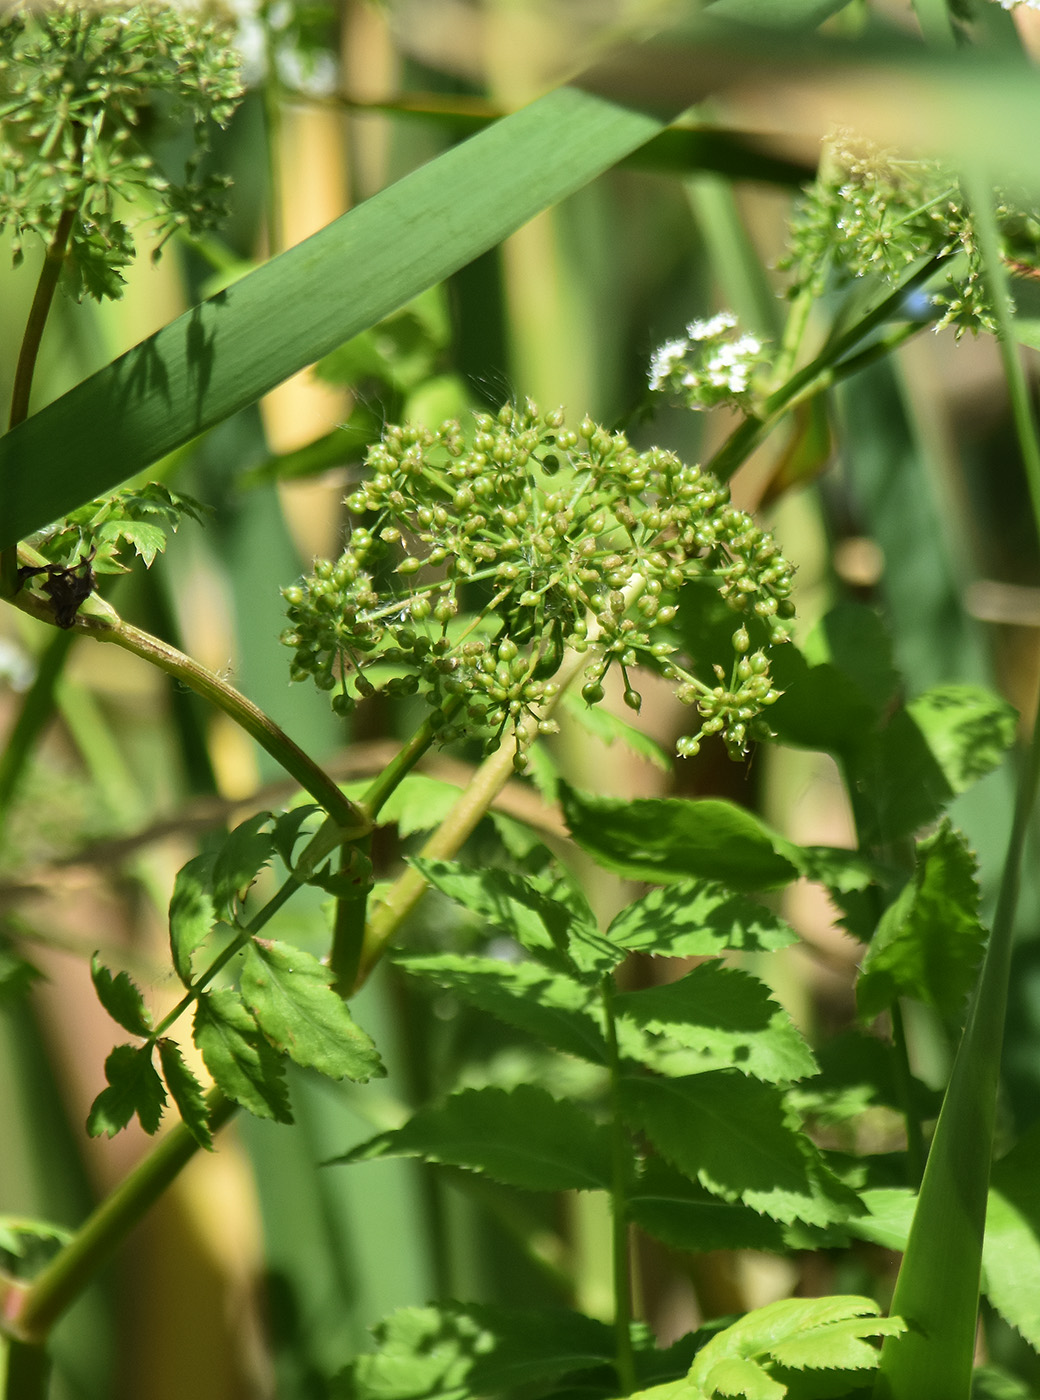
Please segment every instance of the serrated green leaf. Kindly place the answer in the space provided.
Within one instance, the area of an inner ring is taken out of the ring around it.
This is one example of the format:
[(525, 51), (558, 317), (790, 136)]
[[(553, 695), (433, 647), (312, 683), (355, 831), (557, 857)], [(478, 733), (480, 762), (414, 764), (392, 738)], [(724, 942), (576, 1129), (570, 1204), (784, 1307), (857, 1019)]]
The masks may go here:
[(705, 1396), (720, 1394), (755, 1396), (786, 1395), (787, 1387), (781, 1384), (778, 1392), (765, 1389), (736, 1389), (741, 1363), (755, 1364), (759, 1374), (748, 1373), (747, 1386), (760, 1386), (770, 1379), (767, 1365), (830, 1370), (859, 1370), (877, 1367), (881, 1352), (864, 1339), (896, 1335), (906, 1330), (900, 1319), (878, 1317), (879, 1307), (872, 1299), (848, 1296), (834, 1296), (814, 1299), (784, 1299), (751, 1312), (710, 1339), (696, 1356), (687, 1378)]
[(783, 1400), (787, 1393), (787, 1387), (782, 1383), (773, 1379), (766, 1369), (750, 1358), (722, 1358), (712, 1369), (707, 1387), (698, 1391), (698, 1395), (744, 1397), (744, 1400)]
[(530, 878), (493, 868), (470, 869), (455, 862), (415, 857), (412, 863), (436, 889), (517, 941), (549, 969), (594, 983), (621, 960), (622, 954), (569, 902), (552, 896)]
[(936, 833), (919, 844), (913, 878), (884, 915), (862, 965), (856, 989), (858, 1011), (867, 1020), (887, 1009), (898, 996), (906, 996), (925, 1002), (951, 1018), (961, 1013), (984, 950), (986, 934), (978, 919), (979, 895), (975, 861), (962, 836), (945, 821)]
[(544, 1044), (598, 1064), (607, 1064), (608, 1056), (599, 997), (585, 985), (529, 961), (513, 962), (452, 955), (421, 955), (397, 954), (394, 961), (406, 971), (429, 979), (509, 1025), (526, 1032)]
[(609, 747), (617, 741), (664, 773), (672, 771), (673, 760), (650, 736), (600, 705), (589, 705), (571, 691), (566, 691), (563, 698), (563, 706), (576, 722), (591, 735)]
[(710, 956), (732, 949), (747, 951), (766, 951), (788, 946), (798, 941), (798, 936), (785, 921), (744, 895), (737, 894), (712, 880), (687, 880), (652, 891), (623, 909), (609, 926), (606, 937), (628, 951), (671, 957)]
[(184, 986), (190, 986), (193, 978), (192, 955), (210, 933), (217, 920), (216, 910), (211, 896), (213, 855), (205, 854), (191, 859), (176, 875), (169, 908), (170, 948), (174, 967)]
[(565, 819), (575, 840), (601, 865), (626, 877), (656, 883), (670, 883), (698, 876), (717, 880), (736, 890), (768, 889), (783, 886), (798, 877), (795, 865), (785, 852), (791, 845), (749, 812), (722, 800), (638, 799), (634, 801), (581, 794), (561, 782), (560, 797)]
[(1011, 1150), (994, 1165), (988, 1202), (983, 1257), (984, 1288), (991, 1303), (1001, 1314), (1036, 1350), (1040, 1350), (1040, 1124), (1034, 1124)]
[(212, 1150), (213, 1145), (203, 1089), (199, 1082), (186, 1064), (176, 1042), (166, 1037), (160, 1037), (156, 1042), (163, 1075), (167, 1087), (185, 1125), (199, 1144), (207, 1150)]
[[(455, 784), (425, 774), (410, 772), (401, 782), (381, 807), (378, 818), (378, 825), (396, 825), (402, 837), (433, 829), (441, 824), (461, 795), (462, 789)], [(344, 791), (354, 800), (360, 800), (369, 785), (367, 780), (347, 785)]]
[(194, 1020), (193, 1037), (214, 1080), (223, 1093), (256, 1116), (289, 1124), (292, 1120), (282, 1061), (265, 1039), (252, 1016), (236, 993), (225, 990), (214, 990), (199, 999)]
[(355, 1023), (342, 998), (330, 987), (330, 970), (308, 953), (284, 943), (257, 939), (247, 945), (240, 981), (243, 1000), (270, 1043), (303, 1067), (311, 1067), (331, 1078), (361, 1081), (384, 1072), (378, 1053), (369, 1036)]
[(909, 836), (932, 821), (948, 805), (954, 793), (939, 763), (907, 708), (903, 707), (895, 712), (883, 728), (846, 757), (848, 780), (855, 799), (859, 837), (865, 846), (883, 846)]
[[(819, 1076), (810, 1084), (798, 1087), (794, 1095), (801, 1111), (812, 1113), (824, 1122), (840, 1120), (829, 1116), (827, 1105), (845, 1093), (858, 1099), (860, 1109), (873, 1105), (883, 1105), (898, 1111), (904, 1111), (907, 1086), (899, 1077), (891, 1047), (877, 1037), (857, 1031), (849, 1031), (823, 1043), (816, 1053), (820, 1068)], [(926, 1085), (911, 1074), (909, 1084), (913, 1112), (922, 1120), (936, 1117), (941, 1103), (941, 1092)]]
[(769, 709), (769, 724), (783, 743), (839, 755), (859, 744), (877, 721), (878, 713), (874, 705), (852, 680), (829, 662), (811, 666), (804, 655), (795, 646), (783, 646), (771, 656), (770, 665), (774, 687), (781, 692), (779, 700)]
[(686, 1175), (726, 1201), (739, 1201), (786, 1224), (797, 1220), (820, 1226), (841, 1221), (860, 1208), (854, 1195), (830, 1174), (812, 1143), (788, 1124), (782, 1094), (773, 1086), (749, 1079), (734, 1071), (722, 1070), (676, 1079), (625, 1077), (622, 1082), (622, 1107), (628, 1122), (645, 1133), (665, 1158)]
[(879, 718), (899, 690), (900, 678), (893, 665), (891, 639), (876, 609), (861, 603), (844, 602), (829, 611), (810, 632), (803, 649), (810, 666), (830, 665), (849, 680)]
[(324, 818), (325, 814), (316, 803), (304, 803), (278, 816), (272, 828), (271, 839), (275, 850), (287, 868), (292, 870), (296, 845), (300, 839), (303, 826), (311, 818)]
[(904, 1251), (913, 1216), (916, 1200), (916, 1194), (908, 1187), (867, 1188), (859, 1194), (866, 1211), (849, 1221), (847, 1227), (851, 1234), (897, 1252)]
[(614, 1349), (613, 1330), (607, 1324), (563, 1309), (505, 1309), (487, 1305), (448, 1303), (440, 1306), (400, 1309), (373, 1329), (379, 1352), (358, 1357), (340, 1381), (336, 1394), (356, 1400), (461, 1400), (465, 1397), (508, 1393), (520, 1386), (543, 1385), (612, 1361)]
[(95, 537), (99, 544), (117, 545), (122, 540), (132, 545), (136, 554), (142, 559), (146, 567), (150, 567), (157, 554), (165, 551), (167, 538), (165, 530), (160, 526), (144, 521), (115, 520), (106, 523), (99, 529)]
[(93, 1137), (104, 1134), (110, 1138), (123, 1129), (135, 1114), (145, 1132), (151, 1135), (157, 1131), (166, 1099), (162, 1083), (152, 1064), (152, 1046), (119, 1045), (112, 1050), (105, 1062), (105, 1073), (109, 1087), (103, 1090), (94, 1101), (87, 1120), (87, 1133)]
[[(639, 1058), (645, 1066), (674, 1077), (732, 1067), (747, 1075), (774, 1083), (791, 1082), (817, 1073), (815, 1058), (786, 1011), (771, 998), (765, 984), (741, 970), (706, 962), (675, 982), (617, 995), (613, 1002), (619, 1020), (632, 1024), (641, 1031)], [(632, 1054), (628, 1043), (622, 1044), (625, 1055)]]
[(656, 1156), (646, 1161), (637, 1182), (629, 1190), (628, 1203), (631, 1220), (649, 1234), (672, 1248), (698, 1253), (720, 1249), (751, 1249), (783, 1253), (786, 1248), (783, 1230), (779, 1223), (740, 1203), (724, 1201), (689, 1179)]
[(906, 709), (925, 739), (953, 792), (960, 794), (998, 766), (1015, 740), (1018, 712), (1003, 699), (982, 687), (962, 684), (934, 687), (909, 702)]
[(611, 1177), (610, 1132), (606, 1126), (597, 1124), (572, 1102), (556, 1100), (544, 1090), (532, 1085), (521, 1085), (507, 1091), (495, 1087), (460, 1091), (438, 1105), (422, 1109), (399, 1130), (381, 1134), (333, 1161), (344, 1163), (399, 1156), (415, 1156), (427, 1161), (467, 1168), (509, 1185), (532, 1190), (609, 1189)]
[(152, 1029), (152, 1017), (144, 1002), (141, 991), (124, 970), (115, 975), (100, 961), (99, 956), (96, 952), (91, 959), (91, 978), (99, 1000), (106, 1011), (120, 1026), (134, 1034), (147, 1036)]
[(216, 910), (232, 919), (236, 906), (261, 869), (265, 867), (276, 852), (272, 834), (264, 829), (273, 819), (273, 813), (265, 811), (255, 814), (235, 828), (229, 835), (213, 860), (211, 894)]
[(897, 711), (884, 728), (848, 756), (850, 779), (858, 795), (858, 811), (861, 839), (865, 845), (890, 843), (932, 822), (956, 796), (998, 766), (1014, 739), (1016, 714), (1011, 706), (980, 686), (947, 685), (932, 688)]

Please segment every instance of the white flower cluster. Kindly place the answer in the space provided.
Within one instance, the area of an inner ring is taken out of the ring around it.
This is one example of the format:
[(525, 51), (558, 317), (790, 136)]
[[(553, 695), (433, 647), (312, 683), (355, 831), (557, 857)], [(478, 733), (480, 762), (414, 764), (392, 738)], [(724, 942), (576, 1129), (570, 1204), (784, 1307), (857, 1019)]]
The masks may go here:
[(733, 336), (737, 324), (735, 316), (728, 312), (721, 312), (706, 320), (695, 320), (686, 327), (686, 336), (665, 342), (653, 355), (648, 373), (651, 392), (665, 393), (685, 406), (699, 410), (725, 403), (743, 405), (749, 396), (752, 372), (766, 359), (759, 339), (751, 335)]

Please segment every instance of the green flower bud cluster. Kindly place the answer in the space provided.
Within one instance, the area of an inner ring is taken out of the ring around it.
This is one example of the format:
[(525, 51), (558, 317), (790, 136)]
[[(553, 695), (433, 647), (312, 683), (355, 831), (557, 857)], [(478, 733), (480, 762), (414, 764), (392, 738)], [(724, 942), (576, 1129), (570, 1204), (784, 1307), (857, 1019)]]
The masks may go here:
[[(127, 0), (50, 0), (44, 5), (17, 0), (0, 11), (0, 228), (12, 231), (15, 263), (21, 261), (25, 236), (33, 233), (50, 242), (65, 211), (75, 211), (66, 266), (68, 288), (75, 296), (119, 297), (122, 283), (120, 271), (134, 256), (134, 242), (126, 220), (126, 204), (143, 203), (147, 216), (155, 220), (160, 241), (183, 225), (194, 233), (213, 226), (222, 215), (227, 178), (201, 172), (213, 123), (226, 124), (242, 92), (229, 18), (149, 0), (129, 4)], [(159, 165), (150, 145), (174, 122), (191, 130), (195, 142), (179, 183)]]
[(718, 666), (714, 668), (719, 684), (710, 690), (700, 692), (690, 685), (679, 690), (680, 698), (687, 703), (695, 703), (703, 721), (698, 733), (680, 738), (676, 748), (680, 756), (693, 757), (699, 752), (702, 738), (720, 732), (731, 757), (737, 760), (745, 753), (750, 740), (764, 740), (774, 736), (761, 712), (781, 697), (770, 680), (768, 658), (761, 649), (748, 656), (750, 639), (746, 628), (741, 627), (733, 634), (732, 643), (736, 657), (730, 679), (726, 685), (724, 670)]
[(770, 537), (730, 502), (727, 490), (714, 478), (661, 449), (638, 452), (622, 433), (612, 433), (587, 419), (571, 430), (560, 410), (542, 413), (530, 402), (476, 415), (469, 435), (453, 420), (434, 431), (415, 425), (389, 428), (367, 454), (365, 477), (346, 503), (358, 522), (340, 559), (317, 561), (312, 574), (285, 590), (289, 625), (282, 639), (294, 652), (292, 679), (312, 678), (343, 715), (381, 683), (390, 694), (420, 691), (445, 718), (445, 737), (480, 726), (491, 749), (555, 695), (553, 680), (568, 649), (589, 654), (582, 693), (590, 705), (603, 698), (609, 668), (619, 667), (628, 705), (638, 710), (641, 698), (628, 673), (642, 666), (674, 681), (682, 699), (698, 701), (707, 724), (741, 750), (770, 687), (764, 653), (734, 662), (748, 671), (719, 694), (684, 667), (673, 625), (682, 584), (708, 576), (734, 611), (762, 619), (772, 642), (786, 640), (793, 570)]
[[(985, 289), (983, 267), (971, 213), (957, 178), (937, 161), (907, 160), (842, 131), (829, 139), (816, 182), (807, 189), (793, 221), (789, 242), (790, 251), (780, 266), (793, 272), (792, 295), (805, 288), (819, 295), (833, 270), (855, 278), (871, 274), (896, 284), (912, 263), (935, 256), (950, 260), (946, 283), (931, 298), (937, 310), (937, 330), (951, 324), (959, 335), (966, 330), (994, 332), (995, 324)], [(1014, 268), (1034, 270), (1040, 257), (1040, 221), (1003, 199), (996, 211), (1006, 261)]]

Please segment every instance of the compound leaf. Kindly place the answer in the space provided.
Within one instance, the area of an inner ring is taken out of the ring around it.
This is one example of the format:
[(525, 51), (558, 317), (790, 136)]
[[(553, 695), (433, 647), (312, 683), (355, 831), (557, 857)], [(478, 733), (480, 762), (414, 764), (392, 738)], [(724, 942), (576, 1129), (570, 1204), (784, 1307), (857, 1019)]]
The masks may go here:
[(264, 811), (255, 814), (239, 825), (230, 833), (213, 862), (211, 894), (216, 908), (229, 917), (233, 916), (236, 904), (242, 900), (249, 886), (275, 853), (274, 835), (262, 829), (274, 820), (272, 812)]
[(455, 862), (417, 858), (412, 863), (436, 889), (513, 938), (550, 969), (594, 983), (621, 960), (622, 954), (564, 899), (556, 897), (523, 876), (492, 868), (468, 869)]
[(628, 1121), (646, 1135), (673, 1166), (717, 1196), (742, 1203), (784, 1223), (799, 1221), (819, 1226), (839, 1222), (860, 1209), (857, 1198), (831, 1175), (810, 1140), (789, 1125), (781, 1092), (773, 1086), (749, 1079), (729, 1069), (674, 1079), (625, 1077), (622, 1082), (622, 1108)]
[(134, 1034), (148, 1036), (152, 1026), (152, 1019), (139, 988), (126, 972), (122, 971), (115, 975), (100, 961), (96, 952), (91, 959), (91, 978), (99, 1000), (106, 1011), (120, 1026)]
[(732, 949), (763, 951), (781, 948), (797, 942), (797, 935), (785, 921), (744, 895), (735, 893), (713, 880), (689, 880), (655, 889), (622, 910), (608, 928), (607, 937), (627, 951), (672, 957), (710, 956)]
[(186, 1064), (176, 1042), (166, 1037), (160, 1037), (156, 1043), (163, 1075), (167, 1087), (185, 1125), (203, 1148), (213, 1150), (212, 1135), (202, 1086)]
[[(852, 1370), (874, 1369), (878, 1364), (880, 1351), (866, 1339), (897, 1335), (907, 1329), (899, 1318), (880, 1318), (878, 1304), (869, 1298), (838, 1296), (810, 1299), (784, 1299), (753, 1311), (711, 1338), (695, 1357), (688, 1379), (704, 1397), (713, 1395), (780, 1396), (787, 1394), (787, 1386), (771, 1378), (770, 1369), (779, 1366), (789, 1369)], [(745, 1373), (743, 1367), (749, 1367), (743, 1390), (733, 1388), (733, 1382)]]
[(506, 1184), (534, 1190), (609, 1189), (611, 1174), (610, 1133), (571, 1102), (558, 1100), (534, 1085), (520, 1085), (508, 1091), (496, 1087), (464, 1090), (451, 1096), (440, 1104), (422, 1109), (400, 1129), (378, 1135), (334, 1161), (344, 1163), (388, 1157), (415, 1156), (433, 1162), (468, 1168)]
[(342, 998), (330, 987), (330, 971), (311, 955), (282, 942), (256, 939), (247, 946), (240, 981), (243, 1000), (271, 1045), (304, 1067), (312, 1067), (333, 1079), (348, 1077), (359, 1082), (384, 1071), (372, 1039), (355, 1023)]
[(183, 984), (190, 987), (193, 977), (192, 954), (203, 942), (218, 920), (211, 893), (213, 854), (203, 854), (192, 859), (179, 871), (175, 879), (169, 910), (170, 947), (174, 967)]
[(292, 1121), (282, 1061), (265, 1039), (252, 1016), (236, 993), (226, 990), (216, 990), (207, 993), (197, 1004), (193, 1029), (194, 1039), (215, 1082), (226, 1095), (257, 1116), (287, 1123)]
[(783, 1228), (779, 1223), (738, 1202), (725, 1201), (689, 1179), (660, 1158), (655, 1156), (647, 1159), (637, 1182), (630, 1190), (628, 1200), (631, 1219), (645, 1231), (671, 1248), (700, 1253), (720, 1249), (749, 1249), (782, 1252), (786, 1249)]
[(158, 1129), (166, 1099), (162, 1083), (152, 1064), (152, 1046), (135, 1047), (125, 1044), (113, 1048), (105, 1062), (105, 1075), (109, 1085), (95, 1099), (87, 1119), (87, 1131), (92, 1138), (104, 1134), (111, 1138), (125, 1127), (135, 1113), (145, 1133), (152, 1134)]
[(753, 1077), (776, 1083), (798, 1080), (816, 1073), (817, 1067), (812, 1052), (784, 1009), (772, 1000), (765, 985), (746, 972), (708, 962), (692, 969), (685, 977), (671, 983), (617, 995), (614, 1000), (617, 1016), (638, 1028), (641, 1033), (640, 1062), (659, 1072), (676, 1076), (731, 1067)]
[(723, 800), (644, 799), (630, 800), (598, 797), (580, 793), (561, 782), (560, 795), (564, 816), (575, 840), (599, 864), (628, 878), (663, 884), (703, 876), (739, 890), (767, 889), (782, 886), (797, 878), (796, 864), (785, 853), (790, 844), (749, 812)]
[(378, 1353), (359, 1356), (339, 1381), (344, 1388), (335, 1394), (355, 1400), (461, 1400), (471, 1396), (505, 1394), (522, 1385), (544, 1386), (574, 1372), (609, 1364), (613, 1355), (613, 1331), (608, 1324), (562, 1309), (505, 1309), (487, 1305), (448, 1303), (440, 1306), (415, 1307), (398, 1310), (373, 1329)]
[(533, 1036), (538, 1041), (597, 1064), (605, 1064), (608, 1055), (599, 1000), (587, 986), (530, 961), (513, 962), (451, 955), (396, 955), (395, 962), (410, 973), (426, 977), (502, 1021)]
[(975, 859), (962, 837), (946, 820), (934, 834), (919, 844), (913, 877), (883, 917), (862, 965), (856, 991), (859, 1014), (868, 1020), (888, 1008), (898, 996), (907, 996), (934, 1006), (946, 1016), (957, 1016), (962, 1010), (984, 949), (986, 934), (978, 919), (979, 894)]

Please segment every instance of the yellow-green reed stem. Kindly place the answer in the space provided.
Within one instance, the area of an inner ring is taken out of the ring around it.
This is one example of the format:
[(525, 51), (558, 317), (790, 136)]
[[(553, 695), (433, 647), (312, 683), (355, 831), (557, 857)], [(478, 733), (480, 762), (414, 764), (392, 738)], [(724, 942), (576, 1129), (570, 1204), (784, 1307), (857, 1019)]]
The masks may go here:
[(920, 1186), (924, 1169), (926, 1150), (922, 1123), (914, 1105), (914, 1093), (904, 1019), (899, 1001), (895, 999), (889, 1009), (892, 1028), (893, 1048), (893, 1060), (898, 1095), (902, 1106), (907, 1138), (907, 1167), (911, 1184), (916, 1190)]
[(621, 1113), (621, 1074), (613, 1000), (615, 988), (612, 975), (608, 974), (601, 981), (601, 998), (603, 1006), (610, 1078), (612, 1179), (611, 1188), (613, 1289), (614, 1301), (615, 1358), (620, 1394), (629, 1396), (637, 1387), (631, 1332), (632, 1314), (632, 1290), (628, 1208), (628, 1188), (631, 1158), (627, 1135)]

